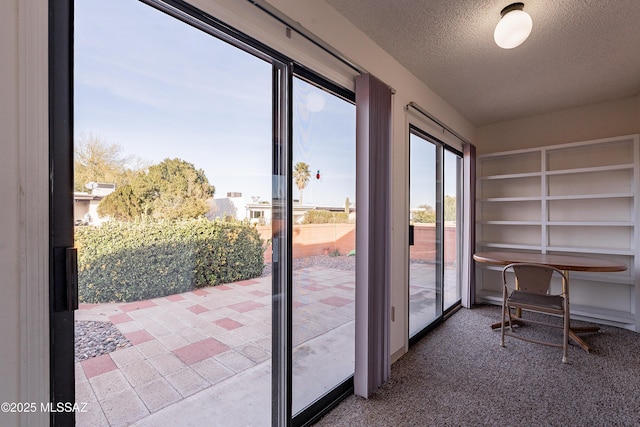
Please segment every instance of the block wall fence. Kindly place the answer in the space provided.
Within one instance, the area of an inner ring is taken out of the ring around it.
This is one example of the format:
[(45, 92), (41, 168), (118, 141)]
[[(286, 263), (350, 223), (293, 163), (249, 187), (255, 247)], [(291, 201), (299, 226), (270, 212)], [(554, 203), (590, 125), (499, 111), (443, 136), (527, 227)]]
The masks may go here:
[[(337, 250), (343, 256), (355, 249), (355, 224), (307, 224), (293, 226), (293, 258), (299, 258), (327, 254)], [(414, 230), (414, 244), (411, 248), (411, 258), (426, 261), (435, 261), (435, 224), (416, 224)], [(454, 243), (456, 238), (456, 226), (445, 226), (445, 263), (450, 264), (456, 260), (456, 248)], [(258, 231), (263, 239), (267, 240), (271, 238), (271, 228), (267, 226), (257, 226)], [(272, 249), (269, 244), (265, 252), (265, 263), (271, 263)]]

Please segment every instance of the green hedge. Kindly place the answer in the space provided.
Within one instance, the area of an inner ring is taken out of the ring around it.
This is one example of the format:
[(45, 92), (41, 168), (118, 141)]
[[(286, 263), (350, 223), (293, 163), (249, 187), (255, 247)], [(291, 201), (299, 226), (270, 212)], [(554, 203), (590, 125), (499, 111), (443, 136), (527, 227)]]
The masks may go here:
[(87, 303), (124, 302), (160, 297), (204, 287), (243, 280), (261, 275), (264, 267), (264, 244), (255, 227), (243, 222), (200, 219), (176, 222), (109, 222), (97, 227), (77, 227), (76, 232), (76, 245), (78, 249), (79, 291), (79, 301)]
[(324, 210), (310, 210), (305, 212), (302, 224), (314, 224), (337, 223), (350, 223), (349, 218), (347, 213), (343, 212), (335, 212)]

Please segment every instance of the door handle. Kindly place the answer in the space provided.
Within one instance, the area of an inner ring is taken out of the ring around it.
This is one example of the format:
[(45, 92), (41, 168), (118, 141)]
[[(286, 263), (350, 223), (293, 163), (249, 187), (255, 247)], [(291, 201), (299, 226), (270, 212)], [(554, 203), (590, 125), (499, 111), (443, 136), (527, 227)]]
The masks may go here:
[(409, 225), (409, 246), (413, 246), (414, 244), (414, 225)]
[(58, 312), (69, 311), (75, 311), (78, 307), (78, 290), (77, 257), (77, 249), (72, 247), (54, 248), (54, 281), (53, 285), (54, 311)]

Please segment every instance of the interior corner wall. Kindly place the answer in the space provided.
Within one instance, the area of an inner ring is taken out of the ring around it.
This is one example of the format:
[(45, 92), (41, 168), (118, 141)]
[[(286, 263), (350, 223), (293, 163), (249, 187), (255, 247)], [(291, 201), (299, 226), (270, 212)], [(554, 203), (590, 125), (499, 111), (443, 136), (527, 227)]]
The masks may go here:
[(391, 308), (393, 315), (391, 320), (390, 341), (391, 361), (392, 363), (408, 350), (408, 235), (408, 177), (406, 173), (409, 145), (409, 138), (407, 112), (405, 107), (413, 101), (468, 140), (472, 140), (474, 127), (451, 106), (341, 15), (322, 0), (268, 0), (271, 4), (365, 70), (391, 87), (395, 92), (392, 101), (392, 145), (390, 203), (391, 213)]
[[(0, 160), (0, 225), (0, 289), (2, 293), (0, 301), (0, 402), (20, 402), (20, 380), (19, 376), (20, 356), (20, 338), (19, 319), (20, 315), (19, 282), (19, 263), (18, 248), (20, 243), (19, 228), (19, 190), (18, 181), (19, 135), (18, 89), (19, 85), (18, 70), (18, 0), (7, 0), (0, 3), (0, 55), (3, 59), (0, 63), (0, 94), (0, 138), (2, 149)], [(1, 411), (0, 416), (0, 425), (5, 426), (18, 425), (18, 414)]]
[(474, 141), (479, 154), (529, 148), (632, 134), (640, 133), (640, 95), (631, 97), (595, 104), (509, 121), (478, 127), (475, 133)]

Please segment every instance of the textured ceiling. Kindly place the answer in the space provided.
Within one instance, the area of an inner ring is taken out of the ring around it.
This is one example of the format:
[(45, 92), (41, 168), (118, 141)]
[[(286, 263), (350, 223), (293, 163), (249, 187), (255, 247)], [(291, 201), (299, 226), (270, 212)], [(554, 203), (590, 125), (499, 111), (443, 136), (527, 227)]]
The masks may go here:
[(483, 125), (640, 94), (640, 0), (526, 0), (524, 10), (533, 17), (533, 29), (529, 38), (517, 48), (506, 50), (497, 47), (493, 40), (493, 32), (502, 8), (513, 2), (506, 0), (324, 0), (344, 16), (455, 108), (474, 125)]

